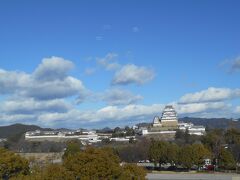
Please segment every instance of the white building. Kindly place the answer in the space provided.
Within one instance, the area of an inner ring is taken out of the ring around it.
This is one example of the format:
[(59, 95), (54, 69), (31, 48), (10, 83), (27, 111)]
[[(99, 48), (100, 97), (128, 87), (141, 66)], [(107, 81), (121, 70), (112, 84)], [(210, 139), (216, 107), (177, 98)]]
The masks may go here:
[(174, 127), (176, 126), (177, 128), (178, 122), (177, 114), (174, 108), (172, 107), (174, 106), (169, 105), (165, 107), (163, 111), (161, 119), (161, 123), (163, 127)]
[(178, 125), (178, 129), (179, 129), (185, 132), (188, 128), (189, 134), (194, 135), (204, 135), (205, 133), (205, 127), (203, 126), (196, 126), (192, 123), (179, 123)]
[(155, 116), (153, 120), (153, 127), (162, 127), (162, 125), (159, 117), (157, 116)]
[(59, 131), (45, 131), (36, 130), (36, 131), (25, 132), (25, 138), (26, 140), (35, 141), (42, 141), (46, 140), (51, 141), (57, 141), (75, 139), (79, 139), (79, 140), (88, 142), (93, 143), (100, 142), (101, 140), (95, 131), (79, 131), (81, 130), (73, 131), (67, 131), (63, 132)]

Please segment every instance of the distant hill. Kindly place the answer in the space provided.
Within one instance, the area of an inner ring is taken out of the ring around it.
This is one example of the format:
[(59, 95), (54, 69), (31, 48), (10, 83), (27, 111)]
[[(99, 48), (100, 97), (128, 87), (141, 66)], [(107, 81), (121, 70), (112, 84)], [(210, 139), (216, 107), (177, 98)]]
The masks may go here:
[(45, 129), (35, 125), (31, 125), (17, 124), (12, 124), (14, 125), (4, 126), (0, 126), (0, 138), (7, 138), (12, 137), (16, 135), (20, 135), (28, 131), (33, 131), (38, 129), (43, 130), (51, 130), (48, 128)]

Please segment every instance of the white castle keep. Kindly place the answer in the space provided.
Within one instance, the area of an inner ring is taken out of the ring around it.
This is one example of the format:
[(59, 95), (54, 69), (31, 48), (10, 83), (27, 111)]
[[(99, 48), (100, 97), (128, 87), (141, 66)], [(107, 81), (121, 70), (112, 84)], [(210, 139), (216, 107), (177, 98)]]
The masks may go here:
[(178, 125), (178, 121), (177, 114), (175, 110), (172, 105), (167, 105), (164, 109), (162, 113), (161, 119), (157, 116), (154, 118), (153, 123), (153, 127), (177, 127)]

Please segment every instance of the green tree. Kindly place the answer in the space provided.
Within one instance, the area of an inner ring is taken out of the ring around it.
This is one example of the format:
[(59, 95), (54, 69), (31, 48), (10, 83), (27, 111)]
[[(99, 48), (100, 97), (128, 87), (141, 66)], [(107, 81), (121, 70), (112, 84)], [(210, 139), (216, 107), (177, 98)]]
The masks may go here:
[(194, 162), (197, 166), (198, 164), (198, 168), (204, 163), (204, 159), (209, 158), (211, 158), (211, 152), (201, 144), (193, 144), (192, 146), (193, 154), (192, 152)]
[(236, 163), (232, 154), (227, 150), (223, 148), (221, 148), (218, 159), (218, 164), (220, 168), (225, 169), (235, 169), (236, 165)]
[(194, 157), (194, 153), (193, 149), (191, 145), (186, 145), (182, 147), (181, 146), (178, 157), (179, 164), (181, 164), (181, 165), (189, 170), (190, 170), (192, 166), (193, 166), (195, 161)]
[(167, 148), (169, 144), (168, 142), (160, 141), (158, 141), (152, 140), (150, 145), (149, 152), (149, 158), (153, 163), (154, 161), (155, 166), (156, 166), (158, 162), (161, 169), (161, 164), (166, 163), (168, 159)]
[(136, 165), (137, 164), (127, 164), (123, 165), (123, 171), (119, 179), (122, 180), (144, 180), (147, 174), (145, 169)]
[(170, 143), (167, 145), (166, 160), (168, 162), (172, 164), (170, 165), (172, 165), (176, 164), (178, 160), (179, 146), (176, 144)]
[(23, 158), (18, 155), (14, 154), (14, 153), (3, 148), (0, 148), (0, 178), (4, 179), (8, 179), (11, 177), (15, 176), (20, 175), (20, 174), (25, 175), (29, 173), (29, 164), (27, 160)]
[(224, 136), (226, 141), (226, 143), (231, 144), (240, 144), (240, 130), (238, 129), (237, 129), (231, 128), (233, 129), (228, 129)]
[(65, 158), (63, 164), (66, 169), (71, 172), (72, 172), (75, 178), (84, 179), (115, 179), (119, 178), (122, 172), (122, 170), (119, 164), (120, 164), (119, 158), (114, 153), (112, 149), (108, 148), (99, 148), (87, 147), (87, 149), (85, 150), (74, 154)]
[(180, 130), (181, 129), (177, 129), (175, 135), (175, 139), (184, 139), (184, 133), (185, 135), (184, 131)]
[(206, 147), (212, 151), (214, 158), (217, 158), (219, 156), (220, 150), (221, 149), (223, 144), (225, 143), (223, 135), (224, 135), (222, 130), (220, 129), (215, 129), (209, 132), (204, 136), (202, 138), (202, 142)]
[(63, 159), (67, 157), (75, 154), (81, 151), (81, 145), (80, 141), (76, 140), (72, 140), (74, 141), (69, 141), (67, 144), (67, 146), (63, 156)]

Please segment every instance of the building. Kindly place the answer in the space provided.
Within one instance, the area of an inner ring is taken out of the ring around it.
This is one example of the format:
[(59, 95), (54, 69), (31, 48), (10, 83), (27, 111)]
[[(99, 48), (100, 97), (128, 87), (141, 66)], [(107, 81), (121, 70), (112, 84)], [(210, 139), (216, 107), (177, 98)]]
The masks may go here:
[(168, 128), (168, 130), (172, 130), (177, 129), (178, 125), (178, 121), (177, 114), (173, 106), (169, 105), (165, 107), (162, 113), (161, 119), (157, 116), (154, 117), (152, 126), (152, 130), (155, 131), (162, 130)]
[(203, 126), (195, 126), (194, 124), (190, 123), (186, 123), (182, 122), (178, 123), (177, 113), (173, 107), (172, 105), (167, 105), (164, 109), (162, 113), (161, 119), (157, 116), (154, 117), (152, 125), (149, 127), (143, 127), (139, 128), (137, 132), (141, 135), (145, 136), (145, 135), (168, 134), (170, 135), (175, 134), (177, 129), (184, 131), (188, 130), (189, 134), (194, 135), (204, 135), (205, 133), (205, 127)]
[(177, 113), (176, 112), (172, 105), (169, 105), (165, 107), (162, 114), (161, 121), (162, 127), (177, 127), (178, 125)]
[(30, 131), (25, 133), (25, 139), (29, 141), (46, 141), (44, 140), (51, 141), (64, 141), (72, 139), (77, 139), (83, 142), (91, 143), (95, 143), (100, 142), (102, 138), (94, 131), (81, 130), (71, 131), (43, 131), (38, 130), (34, 131)]
[(189, 134), (194, 135), (204, 135), (205, 133), (205, 127), (203, 126), (196, 126), (192, 123), (186, 123), (182, 122), (178, 124), (178, 129), (184, 131), (184, 133), (187, 129), (189, 133)]
[(153, 120), (153, 127), (162, 127), (162, 125), (159, 117), (157, 116), (155, 116)]

